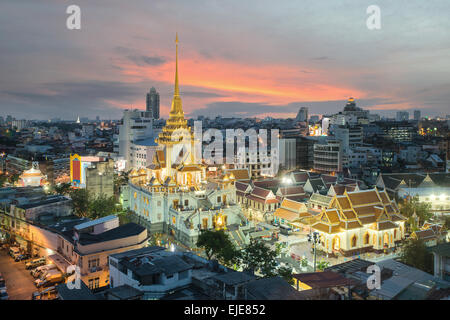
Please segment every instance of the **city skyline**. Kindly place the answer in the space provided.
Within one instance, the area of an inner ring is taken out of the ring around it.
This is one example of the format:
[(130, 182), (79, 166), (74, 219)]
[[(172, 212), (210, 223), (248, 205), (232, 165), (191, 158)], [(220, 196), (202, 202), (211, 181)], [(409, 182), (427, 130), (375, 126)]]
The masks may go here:
[[(49, 119), (55, 117), (74, 120), (79, 115), (93, 118), (98, 115), (103, 119), (119, 119), (124, 108), (146, 109), (146, 93), (154, 86), (161, 96), (161, 117), (167, 118), (172, 91), (173, 71), (173, 57), (171, 47), (175, 32), (179, 31), (181, 50), (180, 60), (181, 88), (187, 117), (207, 116), (266, 117), (294, 118), (301, 107), (308, 107), (310, 114), (323, 114), (341, 111), (349, 96), (355, 97), (358, 106), (394, 118), (397, 111), (421, 110), (423, 115), (445, 115), (449, 105), (448, 86), (449, 81), (447, 56), (450, 48), (444, 41), (450, 30), (445, 14), (450, 5), (441, 0), (429, 5), (410, 0), (407, 8), (380, 0), (382, 29), (369, 31), (366, 26), (368, 1), (345, 1), (339, 4), (305, 2), (303, 6), (289, 2), (282, 6), (269, 3), (256, 7), (250, 1), (243, 4), (196, 1), (188, 5), (182, 2), (147, 4), (143, 1), (136, 1), (135, 9), (127, 9), (126, 17), (119, 14), (125, 7), (115, 0), (106, 8), (83, 1), (78, 3), (81, 9), (81, 30), (68, 30), (65, 26), (67, 5), (46, 1), (38, 6), (30, 2), (23, 8), (10, 0), (4, 4), (3, 31), (4, 40), (1, 44), (0, 64), (2, 68), (0, 102), (2, 113), (21, 118)], [(40, 21), (37, 26), (33, 25), (33, 18)]]

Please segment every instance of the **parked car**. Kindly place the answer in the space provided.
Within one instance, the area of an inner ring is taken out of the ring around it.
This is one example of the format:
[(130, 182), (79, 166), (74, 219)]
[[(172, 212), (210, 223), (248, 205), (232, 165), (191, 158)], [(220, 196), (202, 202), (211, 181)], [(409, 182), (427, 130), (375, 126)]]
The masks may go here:
[(30, 271), (30, 273), (34, 278), (38, 278), (41, 274), (42, 273), (46, 272), (45, 273), (49, 270), (56, 269), (56, 266), (53, 264), (48, 264), (46, 265), (40, 266)]
[(44, 287), (48, 287), (63, 282), (64, 278), (62, 273), (60, 271), (56, 270), (50, 270), (45, 276), (35, 280), (35, 284), (37, 288)]
[(16, 246), (11, 246), (9, 250), (9, 255), (15, 259), (15, 257), (21, 254), (20, 252), (20, 248)]
[(5, 280), (0, 273), (0, 290), (2, 289), (6, 289), (6, 284)]
[(30, 255), (28, 254), (20, 254), (15, 257), (15, 262), (17, 262), (31, 258), (30, 257)]
[(57, 293), (56, 286), (52, 286), (40, 291), (42, 292), (37, 291), (32, 294), (32, 300), (53, 300), (57, 298)]
[(26, 269), (32, 269), (37, 267), (42, 266), (46, 264), (46, 258), (44, 257), (40, 257), (42, 258), (35, 259), (31, 261), (26, 263)]
[(7, 293), (6, 289), (0, 289), (0, 300), (8, 300), (9, 298), (8, 294)]

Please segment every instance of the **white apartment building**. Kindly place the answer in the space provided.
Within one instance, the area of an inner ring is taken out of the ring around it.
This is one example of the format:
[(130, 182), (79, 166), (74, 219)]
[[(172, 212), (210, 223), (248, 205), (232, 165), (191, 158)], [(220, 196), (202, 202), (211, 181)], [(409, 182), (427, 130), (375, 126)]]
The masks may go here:
[(314, 144), (314, 170), (321, 172), (332, 173), (341, 172), (343, 167), (343, 156), (342, 145), (340, 141), (336, 140), (326, 140), (325, 142), (321, 142)]
[(145, 159), (136, 158), (142, 153), (133, 146), (137, 141), (141, 141), (153, 138), (153, 122), (152, 113), (134, 109), (136, 110), (125, 110), (123, 117), (123, 124), (119, 126), (118, 147), (119, 145), (119, 156), (123, 157), (126, 162), (126, 170), (133, 168), (134, 162), (140, 159), (138, 163), (143, 163)]

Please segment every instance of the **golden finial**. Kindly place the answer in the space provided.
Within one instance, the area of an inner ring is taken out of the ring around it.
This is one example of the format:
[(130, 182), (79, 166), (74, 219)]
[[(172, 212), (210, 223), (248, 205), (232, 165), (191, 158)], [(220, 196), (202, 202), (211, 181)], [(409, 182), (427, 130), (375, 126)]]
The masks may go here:
[(179, 96), (179, 88), (178, 71), (178, 42), (179, 42), (178, 38), (178, 34), (176, 32), (176, 65), (175, 82), (175, 90), (174, 94), (175, 96)]

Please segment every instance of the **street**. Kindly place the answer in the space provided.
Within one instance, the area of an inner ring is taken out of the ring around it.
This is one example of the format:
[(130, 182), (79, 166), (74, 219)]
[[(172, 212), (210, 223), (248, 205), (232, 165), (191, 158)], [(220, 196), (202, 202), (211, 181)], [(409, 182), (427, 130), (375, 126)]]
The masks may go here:
[(30, 274), (29, 270), (25, 269), (25, 262), (16, 262), (10, 257), (5, 249), (0, 249), (0, 273), (2, 273), (6, 283), (7, 291), (10, 300), (31, 300), (32, 293), (37, 290), (33, 282), (33, 278)]

